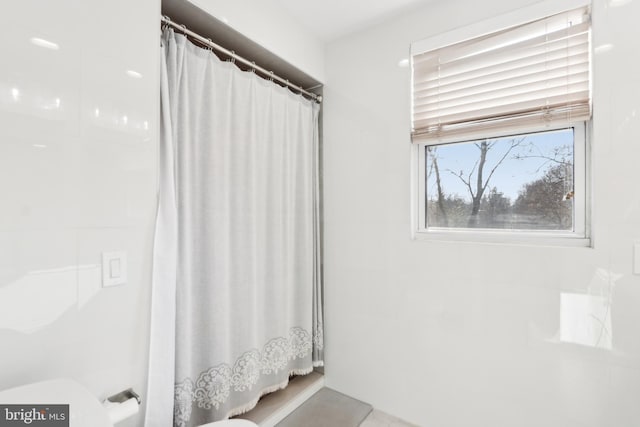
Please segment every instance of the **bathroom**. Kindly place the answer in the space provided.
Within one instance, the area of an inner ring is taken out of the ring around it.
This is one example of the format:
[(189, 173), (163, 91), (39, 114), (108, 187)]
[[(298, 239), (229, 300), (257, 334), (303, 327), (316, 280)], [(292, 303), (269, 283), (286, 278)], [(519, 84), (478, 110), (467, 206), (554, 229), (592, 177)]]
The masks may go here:
[[(538, 0), (453, 0), (353, 1), (312, 3), (281, 0), (186, 0), (168, 3), (198, 6), (218, 22), (322, 85), (323, 250), (325, 341), (323, 385), (414, 425), (429, 427), (487, 426), (628, 427), (640, 425), (640, 348), (635, 326), (640, 323), (640, 254), (633, 249), (640, 241), (640, 189), (636, 154), (640, 156), (640, 80), (640, 28), (633, 25), (640, 14), (639, 0), (592, 0), (592, 115), (590, 126), (588, 180), (590, 190), (589, 243), (585, 246), (475, 240), (417, 239), (412, 235), (411, 68), (401, 64), (411, 56), (411, 44), (546, 3)], [(2, 206), (0, 217), (0, 390), (54, 378), (72, 378), (101, 400), (130, 387), (141, 396), (141, 409), (121, 426), (144, 426), (151, 329), (152, 266), (159, 178), (160, 104), (160, 20), (165, 8), (159, 0), (115, 1), (75, 0), (47, 1), (26, 0), (8, 3), (2, 29), (5, 45), (0, 82), (0, 163)], [(587, 321), (591, 313), (578, 308), (583, 298), (605, 298), (607, 345), (562, 328)], [(102, 269), (104, 254), (126, 253), (126, 284), (103, 288)], [(200, 24), (193, 19), (179, 23), (193, 29)], [(584, 3), (565, 0), (567, 9)]]

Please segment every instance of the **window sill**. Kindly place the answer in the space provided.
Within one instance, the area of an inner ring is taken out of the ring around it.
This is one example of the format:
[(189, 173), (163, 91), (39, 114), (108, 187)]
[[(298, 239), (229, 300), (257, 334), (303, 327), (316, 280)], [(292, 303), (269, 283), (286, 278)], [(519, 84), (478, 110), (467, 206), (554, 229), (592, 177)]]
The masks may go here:
[(511, 231), (507, 232), (475, 230), (419, 230), (413, 232), (412, 240), (419, 241), (433, 241), (457, 243), (455, 242), (489, 244), (515, 245), (526, 246), (577, 247), (592, 248), (592, 243), (590, 238), (572, 234), (529, 232), (524, 231), (520, 232), (515, 232)]

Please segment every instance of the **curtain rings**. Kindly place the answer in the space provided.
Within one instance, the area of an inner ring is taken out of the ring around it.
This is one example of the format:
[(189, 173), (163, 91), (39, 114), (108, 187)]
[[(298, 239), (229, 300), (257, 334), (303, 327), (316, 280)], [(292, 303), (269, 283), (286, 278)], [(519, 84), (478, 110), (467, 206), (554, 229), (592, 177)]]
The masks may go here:
[(164, 20), (162, 24), (161, 29), (164, 30), (171, 28), (171, 24), (172, 22), (171, 18), (167, 15), (163, 15)]

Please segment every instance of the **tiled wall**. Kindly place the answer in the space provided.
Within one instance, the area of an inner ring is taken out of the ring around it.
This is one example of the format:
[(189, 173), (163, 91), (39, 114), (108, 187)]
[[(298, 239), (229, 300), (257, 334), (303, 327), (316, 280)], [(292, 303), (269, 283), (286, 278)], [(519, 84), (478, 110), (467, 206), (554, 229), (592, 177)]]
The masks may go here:
[[(86, 385), (101, 399), (130, 386), (144, 393), (147, 358), (151, 256), (155, 207), (157, 172), (160, 0), (112, 1), (80, 0), (45, 1), (23, 0), (7, 3), (0, 32), (2, 39), (0, 84), (0, 388), (54, 377), (71, 377)], [(127, 251), (128, 283), (119, 287), (101, 288), (101, 253), (108, 251)]]
[(408, 57), (410, 43), (524, 7), (533, 1), (490, 0), (481, 3), (464, 0), (433, 2), (371, 29), (334, 41), (327, 49), (327, 83), (325, 87), (325, 189), (326, 379), (329, 386), (421, 426), (446, 427), (488, 426), (495, 427), (634, 427), (640, 424), (640, 348), (637, 327), (640, 323), (640, 276), (633, 274), (633, 244), (640, 240), (640, 115), (639, 2), (635, 0), (593, 0), (594, 83), (594, 110), (592, 146), (593, 248), (569, 248), (424, 241), (411, 241), (409, 68), (397, 67), (400, 60)]

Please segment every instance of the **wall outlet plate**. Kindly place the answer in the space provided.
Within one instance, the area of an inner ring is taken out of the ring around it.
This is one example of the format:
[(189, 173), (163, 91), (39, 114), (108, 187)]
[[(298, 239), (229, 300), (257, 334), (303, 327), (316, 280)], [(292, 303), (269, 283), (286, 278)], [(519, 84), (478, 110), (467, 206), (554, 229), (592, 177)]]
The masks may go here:
[(127, 282), (127, 265), (126, 252), (122, 251), (115, 252), (102, 252), (102, 286), (106, 287), (122, 285)]

